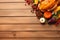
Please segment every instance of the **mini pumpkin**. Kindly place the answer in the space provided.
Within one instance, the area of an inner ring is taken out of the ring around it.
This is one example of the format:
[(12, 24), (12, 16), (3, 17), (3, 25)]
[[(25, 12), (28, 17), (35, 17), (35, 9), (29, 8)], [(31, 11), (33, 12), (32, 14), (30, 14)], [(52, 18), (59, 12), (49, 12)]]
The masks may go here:
[(52, 16), (52, 13), (48, 11), (47, 10), (44, 14), (44, 17), (48, 19)]

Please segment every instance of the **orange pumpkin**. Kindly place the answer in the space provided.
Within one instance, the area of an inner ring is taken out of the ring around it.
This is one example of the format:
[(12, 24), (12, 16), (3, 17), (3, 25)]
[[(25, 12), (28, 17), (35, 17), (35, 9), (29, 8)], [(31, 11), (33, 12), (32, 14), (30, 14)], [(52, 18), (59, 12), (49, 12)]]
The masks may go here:
[(44, 13), (44, 17), (48, 19), (52, 16), (52, 13), (48, 11), (47, 11), (45, 12)]

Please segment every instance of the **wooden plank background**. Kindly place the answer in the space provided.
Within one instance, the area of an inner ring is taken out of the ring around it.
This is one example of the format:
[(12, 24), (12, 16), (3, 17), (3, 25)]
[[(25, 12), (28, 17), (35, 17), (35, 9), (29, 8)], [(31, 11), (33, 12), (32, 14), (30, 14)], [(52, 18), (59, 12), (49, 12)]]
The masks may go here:
[(31, 7), (27, 5), (26, 7), (25, 5), (25, 1), (23, 0), (0, 0), (0, 40), (60, 40), (60, 26), (56, 27), (54, 25), (50, 25), (46, 24), (47, 25), (41, 25), (39, 21), (34, 13), (31, 13), (30, 9), (31, 11)]

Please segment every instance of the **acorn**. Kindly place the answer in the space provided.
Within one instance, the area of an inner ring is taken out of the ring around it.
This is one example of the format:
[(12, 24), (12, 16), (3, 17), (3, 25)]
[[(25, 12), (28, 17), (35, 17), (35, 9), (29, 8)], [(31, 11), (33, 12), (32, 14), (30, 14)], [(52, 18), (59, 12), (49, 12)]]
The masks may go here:
[(42, 24), (46, 22), (45, 18), (41, 17), (43, 18), (40, 18), (40, 23), (42, 23)]

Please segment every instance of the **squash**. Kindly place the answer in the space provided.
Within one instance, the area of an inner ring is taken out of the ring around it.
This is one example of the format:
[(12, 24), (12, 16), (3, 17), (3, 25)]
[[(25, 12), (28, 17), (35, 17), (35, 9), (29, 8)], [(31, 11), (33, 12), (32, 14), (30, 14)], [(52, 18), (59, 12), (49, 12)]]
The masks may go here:
[(38, 4), (38, 0), (33, 0), (34, 2), (34, 4)]
[(59, 19), (60, 17), (60, 9), (58, 12), (57, 10), (57, 15)]
[(60, 6), (57, 6), (55, 10), (53, 11), (56, 12), (60, 10)]
[(57, 18), (60, 18), (60, 6), (59, 6), (54, 10), (55, 14), (59, 17)]
[(48, 19), (52, 16), (52, 13), (48, 11), (47, 11), (45, 12), (44, 13), (44, 17)]
[(60, 18), (60, 14), (59, 13), (58, 18)]
[(58, 0), (53, 7), (48, 9), (48, 11), (51, 11), (55, 9), (58, 5)]
[(42, 1), (40, 4), (39, 2), (38, 8), (41, 10), (47, 10), (51, 8), (55, 5), (57, 1), (55, 0), (51, 1), (53, 0), (46, 0)]

